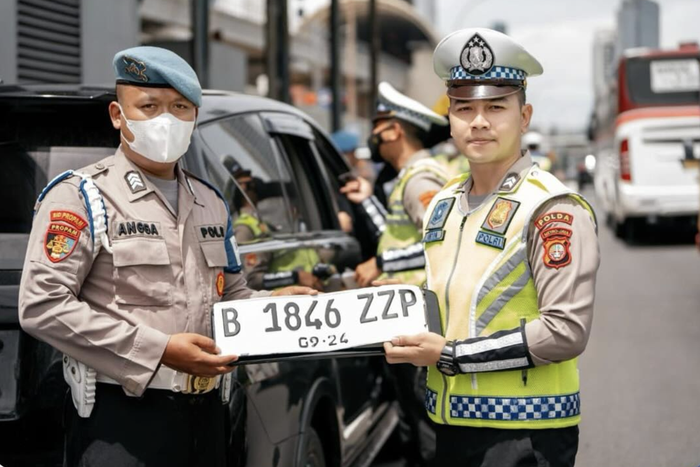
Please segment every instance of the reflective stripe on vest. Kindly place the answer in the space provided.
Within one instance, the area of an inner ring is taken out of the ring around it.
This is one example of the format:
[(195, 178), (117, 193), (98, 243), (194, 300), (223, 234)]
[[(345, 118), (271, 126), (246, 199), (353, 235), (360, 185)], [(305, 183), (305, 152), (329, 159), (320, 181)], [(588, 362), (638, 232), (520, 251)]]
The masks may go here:
[[(478, 208), (465, 215), (459, 207), (459, 198), (463, 195), (459, 185), (452, 185), (434, 198), (426, 213), (426, 228), (434, 209), (441, 200), (454, 198), (454, 205), (444, 222), (444, 240), (426, 243), (426, 267), (428, 274), (428, 288), (434, 291), (439, 299), (443, 334), (450, 340), (492, 335), (496, 331), (517, 328), (522, 320), (529, 322), (539, 317), (537, 297), (528, 259), (527, 236), (533, 215), (543, 204), (558, 197), (569, 197), (579, 202), (595, 218), (589, 204), (583, 198), (569, 190), (550, 174), (533, 167), (512, 191), (493, 195)], [(474, 373), (448, 377), (440, 373), (434, 366), (429, 368), (426, 401), (430, 418), (437, 423), (477, 427), (504, 428), (551, 428), (571, 426), (580, 423), (579, 385), (576, 358), (563, 362), (522, 370)], [(489, 236), (504, 230), (503, 238), (492, 242), (477, 242), (478, 236), (485, 233)]]
[[(380, 238), (377, 252), (378, 256), (391, 249), (404, 248), (414, 244), (420, 244), (422, 234), (412, 221), (405, 209), (403, 199), (406, 186), (411, 178), (423, 171), (429, 171), (443, 181), (447, 181), (447, 176), (443, 168), (435, 160), (428, 158), (420, 159), (400, 173), (400, 177), (388, 200), (389, 210), (386, 220), (386, 228)], [(379, 278), (380, 280), (388, 278), (398, 278), (402, 283), (420, 286), (425, 282), (425, 271), (422, 267), (419, 269), (388, 273), (383, 273)]]

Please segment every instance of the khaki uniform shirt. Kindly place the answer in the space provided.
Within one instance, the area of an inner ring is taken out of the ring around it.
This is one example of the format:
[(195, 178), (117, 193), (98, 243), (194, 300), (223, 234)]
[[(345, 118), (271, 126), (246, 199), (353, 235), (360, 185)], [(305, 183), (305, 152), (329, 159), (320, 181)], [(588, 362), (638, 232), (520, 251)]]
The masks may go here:
[[(596, 226), (587, 210), (572, 199), (558, 199), (546, 202), (532, 218), (533, 223), (529, 227), (528, 242), (529, 260), (538, 297), (540, 318), (527, 323), (525, 330), (530, 354), (535, 364), (540, 365), (563, 361), (576, 357), (584, 350), (591, 330), (594, 306), (596, 275), (600, 261), (600, 254)], [(571, 263), (558, 269), (547, 267), (544, 263), (544, 243), (535, 224), (536, 219), (549, 212), (569, 213), (574, 219), (571, 225), (560, 222), (550, 223), (546, 228), (563, 227), (571, 230), (570, 247)], [(508, 171), (496, 188), (500, 187), (510, 173), (519, 173), (522, 178), (532, 165), (532, 158), (526, 153)], [(464, 193), (460, 201), (462, 211), (469, 212), (468, 192), (472, 189), (473, 182), (471, 177), (464, 183)]]
[(50, 189), (36, 210), (20, 287), (19, 310), (21, 326), (30, 334), (117, 381), (131, 394), (141, 395), (158, 368), (170, 335), (185, 332), (212, 336), (210, 313), (213, 305), (221, 300), (244, 299), (252, 296), (236, 264), (230, 219), (226, 205), (211, 188), (177, 168), (179, 213), (174, 214), (161, 194), (119, 149), (115, 155), (79, 171), (91, 175), (103, 197), (109, 221), (108, 232), (113, 254), (102, 247), (94, 258), (89, 216), (80, 188), (81, 177), (72, 176)]

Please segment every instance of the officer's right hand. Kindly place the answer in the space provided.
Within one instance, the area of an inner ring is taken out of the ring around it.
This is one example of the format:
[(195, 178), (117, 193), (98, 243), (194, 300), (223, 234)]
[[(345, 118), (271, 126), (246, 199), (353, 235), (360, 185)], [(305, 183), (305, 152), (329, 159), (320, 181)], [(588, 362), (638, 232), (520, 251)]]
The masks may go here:
[(359, 177), (354, 180), (347, 182), (344, 186), (340, 188), (340, 193), (345, 194), (348, 199), (355, 204), (359, 204), (372, 195), (372, 184), (367, 180), (361, 177)]
[(210, 377), (227, 373), (234, 369), (228, 364), (237, 360), (238, 356), (232, 355), (222, 356), (214, 341), (203, 335), (191, 333), (180, 333), (171, 336), (161, 359), (161, 363), (175, 370), (192, 375)]

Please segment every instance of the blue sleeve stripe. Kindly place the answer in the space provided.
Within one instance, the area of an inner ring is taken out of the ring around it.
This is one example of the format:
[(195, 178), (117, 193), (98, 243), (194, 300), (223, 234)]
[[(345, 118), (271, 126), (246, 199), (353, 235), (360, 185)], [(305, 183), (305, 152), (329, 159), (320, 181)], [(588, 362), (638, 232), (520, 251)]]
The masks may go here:
[(94, 219), (92, 209), (90, 204), (89, 199), (84, 187), (87, 180), (83, 179), (80, 184), (80, 188), (79, 189), (84, 199), (88, 216), (90, 230), (92, 242), (93, 252), (94, 250), (95, 239), (94, 230)]
[(56, 185), (73, 174), (73, 170), (67, 170), (58, 175), (51, 180), (48, 184), (42, 191), (39, 196), (37, 202), (42, 202), (48, 192)]

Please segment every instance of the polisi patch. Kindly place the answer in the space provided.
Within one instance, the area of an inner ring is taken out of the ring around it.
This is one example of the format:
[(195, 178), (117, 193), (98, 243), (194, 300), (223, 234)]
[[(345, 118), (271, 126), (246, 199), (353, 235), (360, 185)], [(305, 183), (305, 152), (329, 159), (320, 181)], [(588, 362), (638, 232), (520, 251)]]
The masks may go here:
[(484, 231), (480, 231), (477, 235), (476, 242), (487, 246), (503, 250), (505, 246), (506, 238), (500, 235), (494, 234)]
[(557, 269), (561, 268), (570, 264), (572, 260), (570, 250), (570, 239), (572, 235), (572, 230), (565, 228), (557, 228), (555, 227), (541, 232), (541, 237), (543, 241), (544, 254), (543, 261), (546, 267)]
[(195, 227), (200, 241), (214, 240), (218, 239), (223, 240), (225, 237), (225, 229), (223, 224), (216, 224), (212, 225), (202, 225)]
[(51, 222), (48, 227), (45, 236), (45, 252), (49, 260), (54, 263), (58, 263), (68, 257), (74, 250), (80, 235), (80, 230), (73, 226), (57, 222)]
[(434, 229), (436, 230), (431, 230), (426, 233), (423, 239), (423, 243), (428, 243), (440, 241), (444, 240), (445, 232), (444, 230), (440, 229)]
[(499, 197), (493, 205), (481, 227), (481, 228), (501, 235), (505, 234), (516, 212), (520, 205), (520, 202)]
[(431, 215), (427, 228), (429, 230), (442, 229), (444, 226), (455, 201), (455, 197), (451, 197), (453, 198), (444, 199), (438, 202), (435, 207)]
[(536, 227), (541, 230), (548, 225), (555, 223), (564, 223), (572, 226), (573, 220), (573, 215), (568, 213), (560, 212), (548, 212), (539, 217), (535, 222)]
[(70, 211), (58, 210), (60, 211), (50, 211), (50, 220), (53, 222), (64, 222), (74, 227), (78, 230), (81, 230), (87, 226), (87, 222), (80, 216)]
[(160, 227), (158, 223), (141, 221), (128, 221), (126, 222), (120, 222), (117, 227), (116, 232), (116, 237), (139, 236), (160, 236), (159, 229)]

